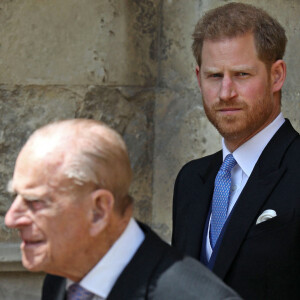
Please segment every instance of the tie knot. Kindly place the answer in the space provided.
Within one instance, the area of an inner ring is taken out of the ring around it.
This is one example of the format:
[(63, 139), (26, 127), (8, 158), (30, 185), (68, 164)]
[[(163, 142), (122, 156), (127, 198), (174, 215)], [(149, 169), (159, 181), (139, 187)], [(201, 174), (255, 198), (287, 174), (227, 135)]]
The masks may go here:
[(81, 286), (77, 283), (75, 283), (71, 285), (70, 286), (68, 289), (68, 293), (67, 300), (89, 300), (93, 298), (94, 294), (90, 292)]
[(225, 159), (221, 167), (221, 170), (225, 171), (230, 172), (235, 165), (236, 165), (236, 161), (233, 156), (232, 154), (228, 154), (225, 158)]

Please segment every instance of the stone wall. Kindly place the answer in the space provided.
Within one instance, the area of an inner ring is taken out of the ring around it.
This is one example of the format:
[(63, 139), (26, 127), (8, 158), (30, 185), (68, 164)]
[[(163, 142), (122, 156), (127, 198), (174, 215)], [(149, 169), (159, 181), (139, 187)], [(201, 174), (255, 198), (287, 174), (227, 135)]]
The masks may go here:
[[(3, 218), (12, 200), (6, 192), (6, 185), (13, 172), (14, 162), (22, 145), (34, 129), (55, 120), (70, 118), (91, 118), (105, 121), (122, 134), (128, 146), (135, 175), (131, 191), (135, 199), (135, 216), (153, 227), (163, 237), (169, 241), (171, 233), (172, 190), (175, 178), (181, 166), (187, 161), (216, 151), (220, 146), (220, 137), (205, 117), (195, 76), (195, 63), (190, 50), (192, 41), (191, 34), (195, 24), (204, 11), (231, 1), (203, 0), (91, 0), (87, 1), (79, 0), (1, 0), (0, 5), (0, 121), (0, 299), (38, 299), (43, 274), (30, 274), (21, 267), (17, 233), (4, 227)], [(262, 7), (279, 19), (286, 29), (289, 40), (286, 56), (288, 75), (283, 92), (283, 112), (300, 131), (300, 91), (297, 73), (300, 68), (299, 48), (300, 44), (300, 2), (296, 0), (255, 0), (246, 2)]]

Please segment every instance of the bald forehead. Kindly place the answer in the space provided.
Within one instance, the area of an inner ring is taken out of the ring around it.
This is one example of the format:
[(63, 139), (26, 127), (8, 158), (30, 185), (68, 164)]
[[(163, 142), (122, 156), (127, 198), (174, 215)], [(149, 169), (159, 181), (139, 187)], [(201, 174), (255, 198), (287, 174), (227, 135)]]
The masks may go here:
[[(126, 146), (121, 136), (115, 131), (103, 123), (97, 121), (85, 119), (74, 119), (53, 123), (45, 126), (35, 131), (26, 144), (23, 150), (28, 149), (38, 158), (44, 158), (46, 162), (55, 166), (59, 164), (65, 165), (65, 175), (69, 178), (81, 178), (83, 182), (91, 181), (97, 184), (99, 183), (99, 176), (103, 177), (107, 172), (107, 168), (110, 170), (115, 169), (116, 173), (118, 168), (124, 168), (123, 172), (125, 177), (131, 177), (131, 171), (129, 159)], [(116, 164), (117, 160), (120, 163)]]
[(89, 135), (103, 139), (98, 141), (99, 142), (106, 143), (104, 142), (112, 143), (121, 147), (126, 148), (125, 144), (119, 134), (112, 129), (107, 126), (103, 123), (97, 121), (84, 119), (75, 119), (73, 120), (67, 120), (54, 123), (45, 126), (35, 131), (33, 135), (29, 139), (28, 143), (38, 144), (39, 148), (42, 153), (48, 151), (48, 152), (56, 148), (62, 147), (74, 147), (77, 142), (85, 140), (87, 141), (90, 139), (86, 137), (90, 136)]
[[(18, 157), (16, 162), (15, 171), (21, 170), (23, 174), (23, 168), (29, 168), (28, 173), (32, 170), (33, 173), (38, 171), (44, 173), (48, 178), (52, 177), (58, 179), (61, 171), (63, 167), (65, 160), (65, 153), (61, 151), (52, 151), (43, 144), (26, 144), (21, 151)], [(42, 146), (40, 147), (34, 147), (36, 146)]]
[(67, 128), (58, 128), (60, 127), (50, 129), (45, 127), (36, 131), (29, 139), (20, 152), (16, 162), (16, 166), (15, 170), (18, 171), (25, 166), (30, 166), (37, 172), (45, 173), (45, 178), (54, 186), (58, 185), (62, 179), (64, 167), (68, 157), (73, 149), (74, 138), (69, 130), (64, 130)]
[(37, 159), (41, 160), (47, 158), (49, 160), (54, 158), (57, 160), (62, 160), (64, 157), (64, 149), (66, 150), (72, 147), (72, 142), (70, 137), (64, 137), (58, 133), (51, 135), (46, 135), (42, 133), (36, 135), (27, 142), (20, 153), (20, 155), (23, 153), (27, 153), (27, 155), (33, 156)]

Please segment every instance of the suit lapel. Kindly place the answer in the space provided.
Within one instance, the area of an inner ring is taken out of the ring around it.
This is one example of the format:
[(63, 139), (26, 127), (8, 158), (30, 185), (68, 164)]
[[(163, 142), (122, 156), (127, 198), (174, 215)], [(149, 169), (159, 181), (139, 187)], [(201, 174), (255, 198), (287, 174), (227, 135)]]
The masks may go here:
[(213, 155), (207, 167), (201, 170), (199, 170), (200, 184), (197, 188), (194, 196), (194, 200), (191, 204), (187, 216), (188, 216), (186, 222), (188, 223), (188, 227), (186, 232), (191, 233), (186, 235), (187, 239), (186, 243), (187, 253), (198, 259), (200, 258), (201, 249), (202, 247), (203, 233), (205, 228), (205, 224), (209, 210), (213, 193), (214, 185), (215, 178), (218, 171), (222, 162), (222, 150)]
[[(126, 267), (117, 280), (106, 300), (110, 300), (147, 299), (150, 280), (153, 276), (153, 274), (161, 260), (166, 250), (166, 246), (146, 225), (139, 223), (145, 233), (145, 239), (133, 258)], [(170, 257), (170, 264), (174, 262)]]
[(235, 257), (238, 252), (249, 229), (255, 221), (260, 209), (267, 199), (273, 188), (274, 188), (284, 172), (283, 168), (269, 175), (266, 179), (269, 184), (264, 184), (264, 180), (260, 176), (257, 171), (251, 175), (251, 179), (249, 178), (248, 182), (238, 200), (232, 212), (217, 255), (213, 270), (219, 277), (224, 278)]
[(287, 149), (291, 142), (296, 138), (298, 134), (292, 127), (289, 121), (287, 120), (274, 136), (266, 147), (253, 170), (253, 171), (232, 212), (218, 252), (213, 270), (221, 278), (225, 277), (239, 250), (250, 228), (255, 222), (260, 210), (279, 181), (284, 175), (286, 168), (284, 164), (282, 164), (282, 160)]
[(65, 299), (66, 289), (66, 279), (62, 277), (53, 275), (47, 274), (43, 285), (42, 296), (41, 300), (63, 300)]

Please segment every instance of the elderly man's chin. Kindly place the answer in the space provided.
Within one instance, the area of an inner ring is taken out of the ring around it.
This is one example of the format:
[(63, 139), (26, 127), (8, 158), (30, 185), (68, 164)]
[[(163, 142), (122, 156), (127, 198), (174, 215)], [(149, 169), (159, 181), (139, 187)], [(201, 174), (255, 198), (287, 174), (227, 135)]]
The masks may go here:
[(25, 247), (23, 250), (21, 246), (22, 256), (22, 263), (25, 268), (30, 271), (37, 272), (41, 271), (45, 271), (46, 265), (49, 264), (47, 257), (47, 255), (45, 251), (42, 246), (38, 247), (34, 247), (30, 248), (29, 249)]

